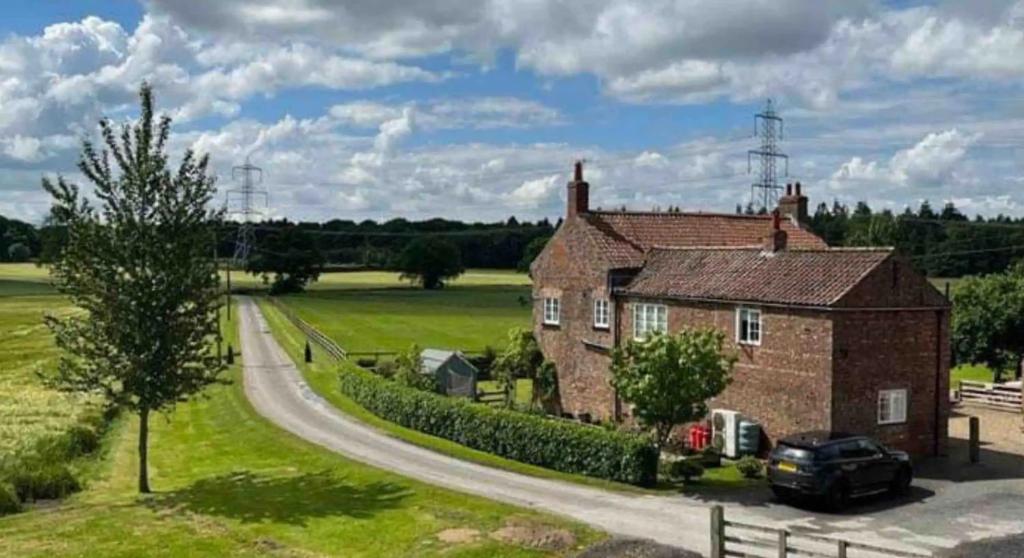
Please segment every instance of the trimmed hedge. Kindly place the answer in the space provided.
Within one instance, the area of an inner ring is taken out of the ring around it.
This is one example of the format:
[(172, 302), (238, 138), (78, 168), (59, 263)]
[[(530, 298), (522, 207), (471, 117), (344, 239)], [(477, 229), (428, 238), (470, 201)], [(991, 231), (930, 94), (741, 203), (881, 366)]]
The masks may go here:
[(477, 404), (461, 398), (450, 398), (402, 386), (357, 368), (343, 366), (340, 375), (340, 386), (343, 393), (377, 416), (415, 430), (450, 440), (469, 447), (518, 461), (564, 472), (580, 474), (643, 486), (652, 486), (657, 480), (658, 451), (647, 437), (608, 430), (596, 427)]

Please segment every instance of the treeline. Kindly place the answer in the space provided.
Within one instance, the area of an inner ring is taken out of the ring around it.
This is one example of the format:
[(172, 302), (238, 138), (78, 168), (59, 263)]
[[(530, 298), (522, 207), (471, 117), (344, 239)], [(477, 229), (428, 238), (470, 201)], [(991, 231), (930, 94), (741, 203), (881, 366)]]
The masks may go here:
[[(437, 218), (421, 221), (414, 221), (398, 218), (381, 223), (369, 219), (359, 222), (335, 219), (323, 223), (303, 222), (296, 223), (285, 220), (266, 221), (255, 226), (257, 249), (279, 233), (288, 229), (298, 229), (323, 256), (328, 265), (374, 268), (395, 268), (402, 250), (415, 239), (434, 236), (441, 237), (457, 246), (460, 252), (463, 266), (467, 268), (499, 268), (510, 269), (518, 267), (528, 246), (534, 239), (551, 237), (556, 228), (546, 218), (536, 222), (519, 222), (513, 217), (506, 221), (491, 223), (468, 223)], [(226, 258), (232, 254), (237, 224), (230, 223), (225, 226), (218, 252)]]
[(39, 232), (34, 225), (14, 219), (10, 219), (0, 216), (0, 262), (24, 262), (38, 256), (41, 250), (41, 244)]
[(946, 203), (938, 212), (925, 200), (916, 211), (909, 208), (897, 214), (889, 210), (874, 211), (865, 202), (859, 202), (852, 209), (835, 201), (831, 206), (821, 203), (810, 217), (810, 228), (832, 246), (894, 246), (900, 254), (907, 255), (920, 271), (931, 277), (956, 277), (1001, 272), (1024, 256), (1024, 218), (1014, 218), (1002, 215), (991, 218), (977, 216), (971, 219), (960, 212), (953, 203)]

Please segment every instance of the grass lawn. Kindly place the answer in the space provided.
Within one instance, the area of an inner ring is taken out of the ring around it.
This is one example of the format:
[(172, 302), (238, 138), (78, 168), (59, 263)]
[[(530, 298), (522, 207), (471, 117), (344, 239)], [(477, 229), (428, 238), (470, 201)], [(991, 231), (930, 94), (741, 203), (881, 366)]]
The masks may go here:
[(427, 291), (415, 288), (391, 288), (316, 290), (279, 298), (301, 317), (318, 328), (350, 352), (381, 351), (401, 351), (416, 343), (423, 347), (479, 351), (488, 345), (499, 347), (504, 345), (509, 329), (516, 327), (530, 328), (531, 304), (519, 302), (530, 300), (530, 287), (522, 285), (454, 285), (438, 291)]
[(55, 367), (58, 354), (49, 331), (43, 323), (44, 312), (62, 314), (72, 311), (65, 298), (53, 293), (47, 285), (28, 281), (0, 280), (0, 457), (31, 444), (41, 436), (61, 432), (79, 421), (81, 415), (95, 406), (95, 400), (84, 396), (63, 393), (43, 388), (36, 372)]
[[(344, 459), (280, 430), (255, 413), (243, 394), (240, 370), (237, 365), (229, 372), (233, 385), (212, 387), (205, 398), (180, 405), (167, 419), (155, 416), (152, 422), (151, 481), (156, 493), (145, 498), (135, 494), (135, 420), (120, 420), (109, 438), (109, 455), (87, 490), (56, 506), (0, 518), (1, 554), (13, 556), (94, 556), (101, 557), (170, 556), (390, 556), (521, 557), (571, 554), (604, 536), (576, 523), (427, 485)], [(556, 552), (534, 550), (513, 542), (501, 542), (488, 535), (510, 522), (571, 531), (578, 541), (574, 548)], [(480, 531), (472, 541), (449, 544), (438, 539), (438, 532), (462, 528)]]
[(991, 369), (984, 365), (960, 365), (950, 369), (950, 388), (957, 389), (959, 381), (964, 380), (989, 383), (993, 382), (993, 373)]

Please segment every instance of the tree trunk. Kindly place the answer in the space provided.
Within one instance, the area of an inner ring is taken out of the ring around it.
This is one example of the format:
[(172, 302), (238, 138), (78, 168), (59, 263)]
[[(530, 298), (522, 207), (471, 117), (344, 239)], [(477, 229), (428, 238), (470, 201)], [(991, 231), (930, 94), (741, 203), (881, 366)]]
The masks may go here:
[(148, 428), (149, 410), (144, 408), (140, 411), (139, 418), (139, 442), (138, 446), (139, 464), (139, 471), (138, 488), (140, 493), (147, 494), (151, 492), (148, 480), (148, 466), (147, 459), (149, 426)]

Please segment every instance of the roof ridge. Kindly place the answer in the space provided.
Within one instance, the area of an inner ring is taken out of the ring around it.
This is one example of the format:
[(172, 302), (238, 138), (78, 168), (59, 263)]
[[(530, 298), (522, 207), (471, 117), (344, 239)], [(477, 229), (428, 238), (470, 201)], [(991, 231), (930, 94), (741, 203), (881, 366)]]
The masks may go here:
[[(867, 253), (892, 253), (896, 248), (889, 246), (881, 247), (837, 247), (815, 248), (786, 248), (780, 252), (799, 253), (856, 253), (860, 252)], [(759, 250), (763, 247), (759, 245), (731, 246), (727, 245), (688, 246), (654, 245), (650, 247), (650, 251), (706, 251), (710, 250), (727, 251), (748, 251)]]
[(766, 220), (771, 218), (771, 214), (760, 214), (752, 215), (723, 212), (713, 212), (697, 210), (693, 211), (667, 212), (669, 211), (615, 210), (591, 210), (589, 214), (602, 215), (649, 216), (678, 217), (679, 216), (700, 216)]

